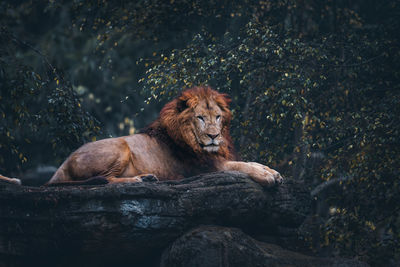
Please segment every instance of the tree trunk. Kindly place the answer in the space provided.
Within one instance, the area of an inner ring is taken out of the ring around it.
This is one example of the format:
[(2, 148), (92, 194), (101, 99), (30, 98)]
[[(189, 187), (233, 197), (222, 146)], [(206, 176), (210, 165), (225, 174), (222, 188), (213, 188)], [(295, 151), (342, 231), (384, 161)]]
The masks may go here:
[(117, 255), (121, 258), (140, 259), (164, 248), (189, 229), (200, 224), (211, 224), (240, 227), (245, 230), (269, 234), (277, 234), (282, 229), (295, 229), (301, 224), (309, 210), (309, 193), (300, 185), (289, 181), (282, 185), (271, 188), (263, 188), (245, 175), (237, 172), (218, 172), (185, 179), (180, 181), (151, 182), (130, 184), (117, 184), (98, 186), (40, 187), (26, 187), (0, 183), (0, 257), (9, 264), (33, 259), (49, 261), (63, 259), (68, 261), (78, 259), (87, 259), (91, 262), (95, 259), (99, 262)]
[[(288, 180), (282, 185), (270, 188), (263, 188), (245, 175), (237, 172), (216, 172), (176, 181), (152, 182), (88, 186), (46, 187), (29, 187), (0, 183), (0, 266), (16, 266), (38, 264), (52, 266), (99, 266), (122, 265), (139, 266), (221, 266), (297, 266), (314, 266), (325, 265), (364, 266), (352, 261), (314, 258), (285, 250), (277, 246), (259, 242), (237, 229), (225, 227), (238, 227), (249, 235), (268, 236), (282, 240), (295, 233), (310, 211), (310, 194), (302, 185)], [(217, 226), (194, 228), (205, 224)]]

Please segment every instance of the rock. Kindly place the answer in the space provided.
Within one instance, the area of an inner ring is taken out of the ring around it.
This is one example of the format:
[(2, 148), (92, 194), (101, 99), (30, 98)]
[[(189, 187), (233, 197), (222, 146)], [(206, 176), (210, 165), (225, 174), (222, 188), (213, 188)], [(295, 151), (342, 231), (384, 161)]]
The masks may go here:
[(201, 226), (188, 232), (171, 244), (163, 253), (160, 266), (165, 267), (182, 267), (186, 266), (201, 267), (226, 267), (230, 266), (251, 267), (272, 266), (276, 267), (299, 266), (318, 267), (322, 266), (327, 267), (364, 267), (369, 265), (358, 261), (338, 258), (321, 258), (311, 257), (287, 250), (275, 245), (260, 242), (243, 233), (240, 229), (214, 226)]

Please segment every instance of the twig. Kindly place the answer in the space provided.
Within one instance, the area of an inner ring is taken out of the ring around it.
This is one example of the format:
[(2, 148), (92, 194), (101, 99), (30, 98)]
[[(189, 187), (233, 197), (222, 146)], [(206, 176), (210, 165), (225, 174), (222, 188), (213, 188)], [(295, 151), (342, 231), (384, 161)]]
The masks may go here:
[(322, 191), (323, 191), (328, 188), (341, 182), (347, 181), (353, 179), (353, 177), (351, 176), (345, 176), (337, 178), (328, 180), (317, 186), (310, 192), (311, 197), (315, 197), (317, 195)]
[(1, 29), (1, 33), (2, 33), (8, 36), (11, 40), (17, 44), (28, 47), (30, 49), (31, 49), (36, 53), (42, 57), (42, 58), (51, 70), (52, 71), (54, 75), (56, 75), (59, 80), (63, 79), (58, 75), (57, 71), (56, 73), (56, 68), (54, 67), (43, 53), (31, 45), (26, 42), (23, 41), (18, 38), (13, 34), (3, 28)]

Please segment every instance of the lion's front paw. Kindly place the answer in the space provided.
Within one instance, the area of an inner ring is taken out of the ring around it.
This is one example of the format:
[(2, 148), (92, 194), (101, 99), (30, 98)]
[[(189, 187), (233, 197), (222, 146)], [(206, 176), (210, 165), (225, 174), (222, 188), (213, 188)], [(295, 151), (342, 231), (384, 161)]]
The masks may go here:
[(276, 184), (282, 184), (283, 182), (283, 178), (280, 174), (280, 173), (273, 169), (271, 169), (265, 166), (265, 167), (269, 169), (269, 170), (272, 174)]
[(283, 180), (282, 176), (276, 171), (264, 165), (254, 162), (250, 162), (251, 168), (252, 166), (252, 171), (249, 173), (252, 178), (259, 183), (263, 185), (270, 186), (277, 184), (282, 184)]

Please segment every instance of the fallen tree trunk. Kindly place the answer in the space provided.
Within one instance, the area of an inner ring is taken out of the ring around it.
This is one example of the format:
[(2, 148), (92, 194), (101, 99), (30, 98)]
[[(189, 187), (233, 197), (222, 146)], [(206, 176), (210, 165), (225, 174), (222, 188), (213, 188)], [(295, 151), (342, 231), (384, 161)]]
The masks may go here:
[(296, 229), (303, 221), (309, 210), (310, 204), (309, 193), (301, 185), (291, 182), (271, 188), (265, 189), (245, 175), (237, 172), (218, 172), (185, 179), (180, 181), (151, 182), (131, 184), (118, 184), (98, 186), (42, 187), (23, 187), (0, 182), (0, 257), (3, 263), (18, 263), (30, 261), (31, 259), (47, 261), (63, 259), (70, 263), (83, 257), (93, 264), (93, 259), (101, 263), (106, 259), (129, 259), (133, 262), (158, 253), (191, 228), (203, 224), (209, 224), (239, 227), (245, 231), (279, 235), (281, 229), (286, 233), (288, 229)]

